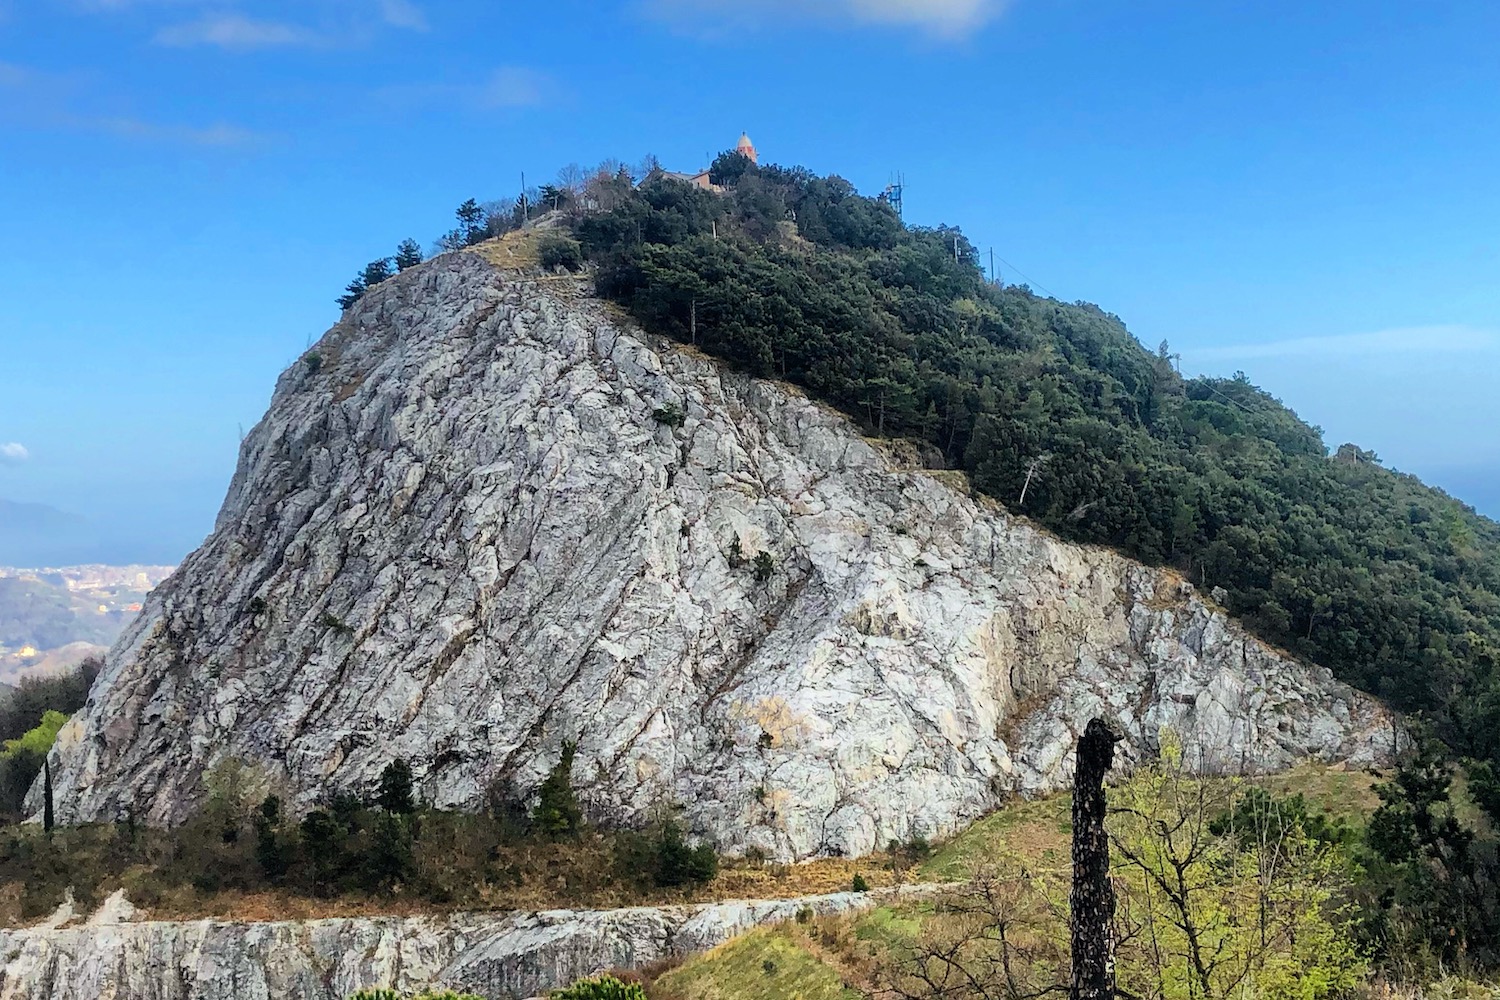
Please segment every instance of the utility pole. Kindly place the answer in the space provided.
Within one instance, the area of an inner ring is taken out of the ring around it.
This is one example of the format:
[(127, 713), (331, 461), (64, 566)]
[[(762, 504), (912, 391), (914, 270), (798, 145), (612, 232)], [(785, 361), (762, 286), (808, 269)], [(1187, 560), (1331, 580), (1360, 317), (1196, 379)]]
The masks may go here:
[(990, 282), (993, 286), (995, 282), (995, 256), (993, 247), (989, 249), (990, 263)]
[(697, 303), (696, 298), (691, 300), (690, 313), (690, 325), (691, 343), (696, 347), (697, 341)]
[(523, 170), (521, 173), (521, 195), (520, 199), (523, 212), (523, 225), (529, 221), (529, 207), (527, 203), (525, 175)]

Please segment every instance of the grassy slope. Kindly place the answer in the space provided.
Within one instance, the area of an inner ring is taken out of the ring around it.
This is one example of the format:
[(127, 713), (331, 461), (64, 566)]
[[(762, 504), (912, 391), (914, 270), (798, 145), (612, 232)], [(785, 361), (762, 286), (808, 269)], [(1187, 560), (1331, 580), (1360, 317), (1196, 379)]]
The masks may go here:
[[(934, 909), (930, 903), (914, 902), (878, 907), (856, 917), (817, 918), (808, 926), (791, 925), (757, 930), (703, 955), (693, 957), (655, 982), (651, 997), (666, 1000), (738, 1000), (859, 996), (842, 984), (865, 985), (870, 954), (885, 952), (917, 936)], [(1019, 801), (982, 819), (940, 847), (907, 877), (917, 881), (964, 881), (986, 867), (1022, 863), (1034, 870), (1063, 870), (1069, 863), (1071, 798), (1065, 794), (1029, 801)], [(1366, 772), (1309, 764), (1257, 781), (1278, 794), (1301, 793), (1311, 806), (1360, 827), (1379, 801), (1372, 790), (1377, 778)], [(762, 963), (773, 962), (778, 973), (768, 976)]]
[(687, 962), (657, 978), (651, 989), (652, 1000), (857, 1000), (863, 994), (847, 985), (843, 973), (813, 951), (816, 946), (793, 926), (756, 929)]

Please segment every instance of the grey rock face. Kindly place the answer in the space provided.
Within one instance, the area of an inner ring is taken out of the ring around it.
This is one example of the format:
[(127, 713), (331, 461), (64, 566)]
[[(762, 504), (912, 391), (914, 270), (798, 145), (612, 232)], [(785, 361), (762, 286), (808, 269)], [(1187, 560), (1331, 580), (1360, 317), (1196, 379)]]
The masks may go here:
[[(1067, 544), (963, 490), (951, 475), (906, 469), (842, 417), (779, 385), (739, 377), (686, 349), (653, 344), (595, 300), (561, 298), (567, 286), (506, 276), (475, 254), (450, 254), (378, 286), (279, 380), (268, 414), (248, 437), (214, 534), (150, 599), (143, 615), (115, 646), (86, 708), (64, 731), (52, 758), (60, 820), (115, 819), (128, 803), (152, 823), (180, 821), (201, 799), (204, 772), (230, 755), (258, 765), (268, 783), (303, 807), (334, 788), (368, 791), (394, 755), (410, 759), (421, 795), (441, 807), (476, 807), (497, 778), (531, 790), (573, 739), (579, 746), (572, 778), (594, 818), (631, 821), (678, 802), (691, 829), (730, 851), (755, 847), (784, 858), (865, 853), (894, 839), (947, 834), (1011, 796), (1063, 785), (1075, 736), (1093, 715), (1110, 712), (1129, 735), (1124, 756), (1146, 752), (1170, 725), (1206, 766), (1280, 768), (1305, 758), (1375, 760), (1389, 744), (1389, 718), (1369, 699), (1254, 639), (1175, 577), (1103, 550)], [(653, 415), (671, 406), (686, 413), (680, 428)]]
[(632, 969), (663, 958), (705, 950), (758, 925), (789, 920), (805, 907), (820, 915), (862, 909), (889, 895), (842, 893), (787, 901), (734, 902), (695, 906), (410, 918), (347, 918), (289, 922), (90, 922), (89, 927), (0, 931), (0, 1000), (342, 1000), (358, 989), (384, 986), (411, 993), (428, 986), (440, 986), (502, 1000), (535, 995), (608, 969)]

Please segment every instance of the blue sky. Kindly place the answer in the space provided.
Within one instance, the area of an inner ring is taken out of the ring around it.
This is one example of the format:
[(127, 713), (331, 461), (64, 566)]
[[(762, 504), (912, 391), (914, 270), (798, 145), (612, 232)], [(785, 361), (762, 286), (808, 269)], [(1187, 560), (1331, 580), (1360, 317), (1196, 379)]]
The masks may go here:
[(1150, 347), (1166, 338), (1193, 372), (1246, 372), (1326, 431), (1330, 444), (1353, 440), (1500, 516), (1500, 58), (1500, 4), (1485, 2), (1045, 0), (559, 0), (546, 4), (417, 0), (0, 0), (0, 499), (48, 503), (90, 517), (110, 539), (109, 558), (176, 560), (207, 533), (232, 471), (239, 434), (260, 417), (277, 373), (337, 318), (333, 299), (360, 265), (410, 235), (430, 244), (464, 197), (500, 197), (569, 164), (656, 154), (672, 168), (697, 168), (746, 128), (769, 160), (842, 174), (869, 193), (904, 171), (909, 221), (955, 223), (1001, 258), (1003, 277), (1117, 312)]

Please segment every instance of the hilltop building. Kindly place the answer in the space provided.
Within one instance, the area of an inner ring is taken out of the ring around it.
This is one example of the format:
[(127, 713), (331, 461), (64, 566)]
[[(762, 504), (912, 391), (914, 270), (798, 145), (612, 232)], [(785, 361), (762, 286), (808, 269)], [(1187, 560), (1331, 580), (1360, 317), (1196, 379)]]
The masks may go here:
[[(651, 173), (645, 180), (660, 178), (683, 181), (704, 190), (716, 191), (720, 190), (718, 186), (713, 184), (710, 179), (711, 166), (692, 174), (659, 169)], [(758, 165), (759, 153), (747, 133), (743, 132), (734, 149), (753, 163)]]

